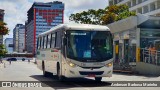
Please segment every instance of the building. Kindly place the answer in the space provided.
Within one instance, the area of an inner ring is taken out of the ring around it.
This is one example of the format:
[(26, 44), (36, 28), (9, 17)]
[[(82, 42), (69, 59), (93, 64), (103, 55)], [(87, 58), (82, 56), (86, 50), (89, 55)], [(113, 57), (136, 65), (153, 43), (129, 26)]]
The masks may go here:
[(132, 11), (136, 12), (137, 13), (148, 15), (160, 16), (160, 0), (109, 0), (109, 5), (116, 5), (125, 4), (129, 6), (129, 10)]
[(3, 21), (4, 19), (4, 10), (2, 9), (0, 9), (0, 21)]
[(23, 25), (19, 28), (18, 33), (18, 52), (22, 53), (23, 51), (24, 53), (25, 45), (25, 26)]
[[(123, 68), (129, 67), (136, 66), (136, 64), (140, 62), (147, 63), (155, 65), (160, 65), (160, 25), (160, 17), (151, 16), (140, 14), (136, 16), (132, 16), (127, 18), (108, 25), (107, 25), (111, 30), (112, 34), (113, 32), (114, 40), (114, 62), (114, 66), (115, 70), (117, 68), (125, 69)], [(156, 51), (154, 55), (155, 58), (153, 59), (150, 58), (152, 57), (149, 49), (150, 48), (152, 47), (150, 46), (155, 47), (155, 51)], [(120, 66), (122, 67), (119, 67)]]
[(28, 19), (26, 23), (26, 40), (25, 38), (26, 47), (25, 47), (27, 52), (30, 53), (31, 53), (35, 54), (36, 48), (37, 37), (39, 34), (48, 30), (52, 27), (57, 26), (55, 25), (61, 24), (63, 23), (64, 9), (64, 5), (63, 3), (58, 1), (56, 1), (52, 2), (45, 3), (39, 2), (34, 2), (32, 6), (28, 11), (27, 13)]
[[(4, 19), (4, 10), (2, 9), (0, 9), (0, 21), (3, 21)], [(0, 35), (0, 44), (3, 44), (3, 35)]]
[(4, 42), (5, 43), (5, 47), (7, 51), (7, 53), (13, 53), (13, 38), (6, 38)]
[(25, 41), (25, 26), (22, 24), (17, 24), (14, 29), (13, 32), (13, 38), (14, 50), (13, 48), (14, 52), (19, 52), (20, 53), (24, 52), (25, 43), (24, 45)]

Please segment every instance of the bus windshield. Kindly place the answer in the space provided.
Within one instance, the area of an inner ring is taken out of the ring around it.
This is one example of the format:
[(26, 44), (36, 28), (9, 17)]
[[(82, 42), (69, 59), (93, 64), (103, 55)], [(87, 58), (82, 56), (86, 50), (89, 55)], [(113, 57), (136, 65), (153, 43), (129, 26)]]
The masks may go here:
[(113, 53), (112, 38), (111, 33), (108, 31), (85, 31), (79, 30), (76, 30), (72, 31), (67, 31), (67, 56), (68, 58), (76, 60), (82, 62), (99, 62), (108, 60), (112, 58), (113, 58)]

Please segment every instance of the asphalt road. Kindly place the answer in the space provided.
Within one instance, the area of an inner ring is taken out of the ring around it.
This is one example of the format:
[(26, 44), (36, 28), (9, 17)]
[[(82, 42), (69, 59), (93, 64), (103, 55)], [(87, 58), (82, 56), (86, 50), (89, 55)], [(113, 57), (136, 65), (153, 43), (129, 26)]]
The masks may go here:
[(124, 74), (113, 74), (113, 76), (111, 78), (105, 77), (102, 79), (102, 82), (95, 82), (93, 78), (78, 78), (68, 79), (63, 82), (59, 82), (56, 78), (56, 76), (54, 76), (50, 75), (49, 77), (45, 77), (42, 75), (42, 71), (38, 69), (36, 65), (32, 62), (28, 63), (27, 61), (15, 61), (17, 62), (12, 62), (11, 66), (8, 62), (5, 62), (5, 68), (0, 68), (0, 81), (24, 81), (22, 82), (28, 81), (33, 82), (35, 81), (41, 83), (47, 87), (29, 87), (31, 88), (25, 87), (11, 87), (13, 88), (7, 87), (0, 87), (0, 90), (38, 90), (69, 90), (84, 90), (107, 90), (105, 89), (114, 90), (118, 89), (121, 90), (129, 90), (127, 89), (136, 90), (159, 90), (159, 87), (111, 87), (112, 81), (160, 81), (160, 77), (142, 76), (138, 75)]

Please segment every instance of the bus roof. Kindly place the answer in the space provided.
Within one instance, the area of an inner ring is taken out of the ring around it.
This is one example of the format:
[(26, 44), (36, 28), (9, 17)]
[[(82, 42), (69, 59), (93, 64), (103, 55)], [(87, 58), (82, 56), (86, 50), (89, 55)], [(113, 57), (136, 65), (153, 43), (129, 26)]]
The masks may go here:
[(59, 25), (54, 27), (47, 31), (40, 34), (39, 36), (42, 36), (51, 32), (57, 30), (61, 28), (64, 28), (66, 30), (87, 30), (100, 31), (110, 31), (108, 27), (106, 26), (98, 25), (84, 24), (61, 24)]

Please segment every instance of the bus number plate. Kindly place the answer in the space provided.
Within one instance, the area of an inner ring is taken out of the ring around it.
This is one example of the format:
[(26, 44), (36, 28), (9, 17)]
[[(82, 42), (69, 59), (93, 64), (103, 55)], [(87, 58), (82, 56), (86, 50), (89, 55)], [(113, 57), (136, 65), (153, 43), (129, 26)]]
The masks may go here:
[(95, 75), (93, 74), (89, 74), (88, 77), (95, 77)]
[(94, 63), (94, 65), (106, 65), (103, 63)]

